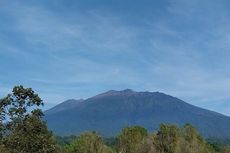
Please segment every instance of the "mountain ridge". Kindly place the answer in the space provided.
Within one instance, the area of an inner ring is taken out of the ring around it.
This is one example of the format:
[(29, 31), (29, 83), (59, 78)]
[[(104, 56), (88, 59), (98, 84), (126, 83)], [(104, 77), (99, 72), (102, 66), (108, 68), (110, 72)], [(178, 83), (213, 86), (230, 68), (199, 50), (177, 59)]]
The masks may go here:
[(84, 100), (73, 100), (66, 101), (45, 112), (45, 118), (51, 130), (58, 135), (63, 135), (78, 134), (83, 131), (92, 130), (97, 131), (105, 136), (112, 136), (118, 133), (124, 126), (137, 125), (143, 126), (152, 132), (157, 129), (160, 123), (168, 123), (177, 124), (181, 126), (186, 123), (190, 123), (197, 127), (202, 134), (207, 137), (221, 137), (226, 136), (230, 137), (230, 132), (227, 127), (230, 127), (230, 117), (224, 115), (216, 112), (207, 110), (187, 103), (175, 97), (159, 92), (150, 92), (146, 91), (142, 92), (137, 92), (130, 89), (122, 90), (121, 91), (111, 90)]

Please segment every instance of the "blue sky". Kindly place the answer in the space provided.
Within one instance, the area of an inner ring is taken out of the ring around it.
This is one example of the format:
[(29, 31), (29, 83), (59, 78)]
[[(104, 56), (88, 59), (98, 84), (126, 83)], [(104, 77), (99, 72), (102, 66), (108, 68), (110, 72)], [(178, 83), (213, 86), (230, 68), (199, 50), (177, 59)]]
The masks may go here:
[(13, 86), (21, 84), (27, 87), (32, 87), (42, 97), (46, 104), (46, 109), (67, 99), (74, 98), (86, 98), (111, 89), (120, 90), (128, 88), (138, 91), (160, 91), (180, 98), (192, 104), (230, 115), (230, 16), (230, 2), (226, 0), (145, 0), (138, 1), (130, 0), (40, 0), (0, 0), (0, 93), (1, 97), (10, 92)]

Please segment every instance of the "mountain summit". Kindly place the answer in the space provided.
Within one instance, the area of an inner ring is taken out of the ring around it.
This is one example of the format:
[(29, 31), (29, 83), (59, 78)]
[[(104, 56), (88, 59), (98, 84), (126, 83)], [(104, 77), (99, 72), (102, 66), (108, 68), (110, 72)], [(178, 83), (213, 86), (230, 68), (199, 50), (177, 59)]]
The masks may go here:
[(181, 126), (187, 123), (194, 125), (205, 137), (230, 137), (230, 118), (221, 114), (191, 105), (175, 97), (158, 92), (137, 92), (130, 89), (119, 91), (111, 90), (106, 92), (84, 100), (69, 100), (64, 102), (45, 112), (45, 119), (47, 122), (50, 129), (54, 131), (55, 134), (60, 135), (65, 135), (78, 134), (84, 131), (93, 130), (98, 132), (105, 136), (115, 136), (124, 126), (138, 125), (142, 126), (151, 131), (155, 131), (161, 123), (169, 123)]

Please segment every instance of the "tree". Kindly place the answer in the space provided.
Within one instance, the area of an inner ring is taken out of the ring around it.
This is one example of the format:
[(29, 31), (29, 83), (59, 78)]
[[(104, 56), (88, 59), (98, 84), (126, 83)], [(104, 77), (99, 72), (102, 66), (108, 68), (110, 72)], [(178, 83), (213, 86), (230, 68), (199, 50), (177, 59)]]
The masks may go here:
[(118, 138), (119, 142), (119, 151), (123, 153), (139, 153), (141, 149), (142, 144), (144, 139), (148, 134), (146, 129), (142, 127), (138, 126), (131, 126), (133, 127), (128, 127), (123, 129), (121, 134), (120, 134)]
[(148, 136), (144, 138), (143, 142), (141, 146), (140, 153), (157, 153), (156, 140), (156, 134), (154, 133), (152, 134), (148, 134)]
[(158, 152), (161, 153), (175, 153), (177, 151), (179, 139), (179, 128), (177, 126), (173, 125), (160, 124), (160, 128), (156, 136), (156, 147)]
[(93, 132), (85, 132), (75, 139), (73, 141), (71, 144), (66, 146), (66, 152), (71, 153), (108, 153), (112, 152), (106, 145), (105, 147), (103, 140), (97, 133)]
[(1, 135), (1, 144), (7, 147), (8, 150), (12, 153), (54, 153), (56, 152), (55, 145), (51, 132), (49, 132), (45, 123), (42, 119), (43, 113), (38, 107), (44, 104), (38, 95), (30, 88), (25, 88), (22, 86), (15, 86), (11, 94), (9, 94), (4, 98), (0, 100), (0, 111), (1, 131), (0, 129)]
[(188, 124), (186, 124), (181, 130), (180, 147), (179, 146), (180, 152), (187, 153), (210, 153), (214, 152), (214, 149), (209, 145), (207, 143), (198, 132), (192, 125)]

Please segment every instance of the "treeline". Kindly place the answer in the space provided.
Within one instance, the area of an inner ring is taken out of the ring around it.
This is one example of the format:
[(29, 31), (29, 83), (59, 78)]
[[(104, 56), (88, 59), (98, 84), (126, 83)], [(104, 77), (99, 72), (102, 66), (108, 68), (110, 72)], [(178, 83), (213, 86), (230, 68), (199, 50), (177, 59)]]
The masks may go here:
[(204, 139), (192, 125), (186, 124), (182, 129), (175, 125), (166, 124), (162, 124), (157, 132), (149, 133), (145, 128), (138, 126), (125, 127), (117, 137), (104, 139), (99, 135), (95, 132), (87, 132), (83, 133), (79, 136), (63, 137), (57, 137), (58, 142), (62, 147), (63, 153), (230, 153), (230, 147), (214, 143), (209, 142)]
[(0, 153), (230, 153), (230, 148), (224, 144), (220, 145), (217, 141), (210, 140), (206, 142), (194, 127), (188, 124), (181, 128), (175, 125), (170, 125), (164, 124), (160, 125), (159, 130), (153, 133), (149, 132), (144, 128), (139, 126), (133, 126), (124, 128), (116, 137), (105, 139), (95, 132), (87, 132), (83, 133), (78, 136), (62, 137), (54, 137), (52, 133), (48, 129), (45, 122), (42, 119), (43, 114), (39, 106), (43, 105), (43, 103), (39, 96), (30, 88), (25, 88), (22, 86), (16, 86), (10, 94), (0, 100)]

